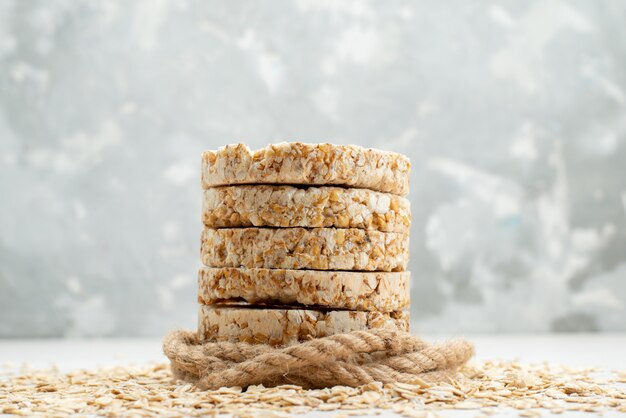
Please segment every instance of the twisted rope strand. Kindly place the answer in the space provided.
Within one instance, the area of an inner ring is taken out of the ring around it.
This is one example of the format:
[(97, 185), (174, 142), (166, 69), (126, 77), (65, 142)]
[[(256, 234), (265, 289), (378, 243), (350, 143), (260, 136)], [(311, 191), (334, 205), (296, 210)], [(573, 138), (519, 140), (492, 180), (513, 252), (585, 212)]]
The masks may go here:
[[(386, 355), (390, 355), (420, 350), (429, 344), (414, 336), (398, 331), (380, 329), (369, 331), (356, 331), (350, 334), (339, 334), (320, 339), (316, 339), (290, 346), (283, 350), (284, 355), (296, 358), (306, 362), (313, 356), (317, 358), (324, 357), (330, 357), (338, 360), (361, 355), (382, 352)], [(201, 344), (194, 333), (182, 331), (174, 331), (165, 338), (163, 346), (165, 354), (180, 363), (179, 367), (192, 372), (201, 370), (214, 371), (230, 367), (232, 363), (239, 363), (268, 353), (272, 359), (277, 353), (277, 349), (269, 345), (225, 342), (216, 342), (209, 344)], [(278, 366), (282, 366), (282, 362), (285, 358), (271, 360), (278, 362)], [(397, 338), (402, 334), (406, 338)]]
[(177, 376), (195, 382), (202, 389), (214, 389), (224, 386), (238, 386), (245, 387), (257, 384), (271, 386), (288, 383), (299, 384), (305, 387), (325, 387), (337, 385), (357, 386), (375, 381), (409, 383), (425, 376), (436, 377), (448, 376), (473, 356), (473, 346), (462, 339), (442, 344), (432, 345), (406, 332), (379, 329), (367, 331), (357, 331), (316, 339), (285, 347), (273, 347), (268, 345), (224, 342), (200, 342), (194, 332), (174, 331), (164, 338), (163, 351), (172, 363), (172, 369)]

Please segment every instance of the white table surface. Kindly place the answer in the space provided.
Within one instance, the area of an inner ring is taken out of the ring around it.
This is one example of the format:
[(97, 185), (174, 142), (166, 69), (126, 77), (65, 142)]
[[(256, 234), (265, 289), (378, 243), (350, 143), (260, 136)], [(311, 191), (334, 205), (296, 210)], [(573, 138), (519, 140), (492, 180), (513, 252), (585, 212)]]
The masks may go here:
[[(609, 370), (626, 370), (626, 335), (559, 334), (555, 335), (505, 335), (493, 336), (481, 335), (468, 337), (476, 345), (476, 359), (518, 360), (522, 362), (533, 363), (546, 361), (578, 367), (597, 367)], [(32, 367), (41, 368), (56, 365), (63, 371), (79, 368), (93, 368), (101, 366), (140, 364), (149, 361), (167, 361), (161, 351), (160, 339), (25, 340), (6, 340), (0, 340), (0, 363), (11, 363), (17, 366), (25, 363)], [(446, 411), (438, 414), (443, 417), (474, 417), (477, 411)], [(310, 417), (332, 417), (335, 413), (315, 413), (306, 415)], [(517, 417), (519, 411), (507, 411), (498, 416)], [(591, 417), (597, 415), (580, 413), (568, 413), (567, 416)], [(397, 416), (386, 410), (378, 417)], [(606, 413), (605, 417), (615, 416), (626, 417), (626, 414)], [(441, 337), (425, 337), (433, 341), (445, 339)], [(551, 415), (546, 412), (544, 416)]]

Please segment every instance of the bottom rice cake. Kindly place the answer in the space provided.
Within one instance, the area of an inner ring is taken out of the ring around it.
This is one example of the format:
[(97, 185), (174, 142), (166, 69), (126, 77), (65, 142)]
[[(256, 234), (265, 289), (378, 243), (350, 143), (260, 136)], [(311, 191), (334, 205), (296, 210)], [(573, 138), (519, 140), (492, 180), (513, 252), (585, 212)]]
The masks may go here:
[(199, 311), (198, 335), (201, 341), (220, 341), (262, 343), (278, 346), (357, 330), (375, 329), (380, 328), (408, 331), (409, 325), (408, 313), (402, 312), (383, 313), (379, 312), (335, 310), (321, 310), (295, 309), (287, 307), (254, 307), (247, 305), (233, 305), (229, 306), (217, 305), (210, 306), (201, 305)]
[(304, 305), (301, 307), (322, 307), (326, 308), (389, 312), (399, 311), (408, 307), (410, 300), (410, 272), (362, 272), (326, 271), (252, 268), (216, 268), (202, 267), (198, 274), (198, 302), (207, 305), (232, 301), (243, 301), (254, 304)]

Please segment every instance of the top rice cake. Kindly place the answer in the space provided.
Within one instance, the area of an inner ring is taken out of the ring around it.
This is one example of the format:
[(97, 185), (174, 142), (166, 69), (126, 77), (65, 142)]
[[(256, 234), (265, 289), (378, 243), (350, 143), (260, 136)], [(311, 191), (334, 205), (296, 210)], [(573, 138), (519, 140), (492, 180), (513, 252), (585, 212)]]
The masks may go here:
[(401, 154), (351, 145), (313, 144), (294, 142), (274, 144), (252, 152), (245, 144), (226, 145), (215, 151), (206, 151), (202, 153), (202, 184), (204, 188), (228, 185), (255, 184), (329, 185), (362, 188), (404, 196), (409, 192), (410, 163), (409, 158)]

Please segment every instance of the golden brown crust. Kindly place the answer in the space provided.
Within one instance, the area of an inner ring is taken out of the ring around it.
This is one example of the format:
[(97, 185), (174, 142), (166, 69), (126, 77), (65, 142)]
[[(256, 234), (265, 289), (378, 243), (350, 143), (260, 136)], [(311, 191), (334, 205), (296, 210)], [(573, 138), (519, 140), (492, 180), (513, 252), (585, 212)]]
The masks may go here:
[(408, 200), (400, 196), (363, 189), (348, 189), (337, 187), (313, 187), (301, 188), (290, 186), (268, 185), (246, 185), (211, 188), (204, 190), (203, 209), (203, 221), (205, 225), (213, 228), (236, 227), (325, 227), (369, 229), (387, 232), (405, 232), (409, 230), (411, 220), (410, 205)]
[(314, 228), (310, 229), (300, 228), (229, 228), (217, 229), (205, 228), (202, 234), (201, 245), (201, 256), (203, 264), (210, 267), (232, 267), (290, 269), (380, 271), (404, 271), (408, 262), (408, 251), (409, 239), (408, 234), (389, 232), (370, 231), (359, 229)]
[(207, 305), (226, 301), (243, 300), (252, 304), (272, 304), (316, 306), (329, 308), (387, 312), (398, 311), (408, 307), (410, 299), (410, 272), (349, 272), (255, 268), (251, 269), (237, 268), (214, 268), (202, 267), (198, 274), (198, 302)]
[(290, 184), (313, 185), (338, 185), (350, 187), (365, 188), (405, 196), (409, 190), (410, 164), (408, 157), (401, 154), (374, 149), (368, 149), (353, 145), (311, 144), (293, 142), (273, 144), (255, 151), (242, 144), (227, 145), (215, 151), (205, 151), (202, 155), (202, 184), (204, 188), (227, 185), (246, 184)]

